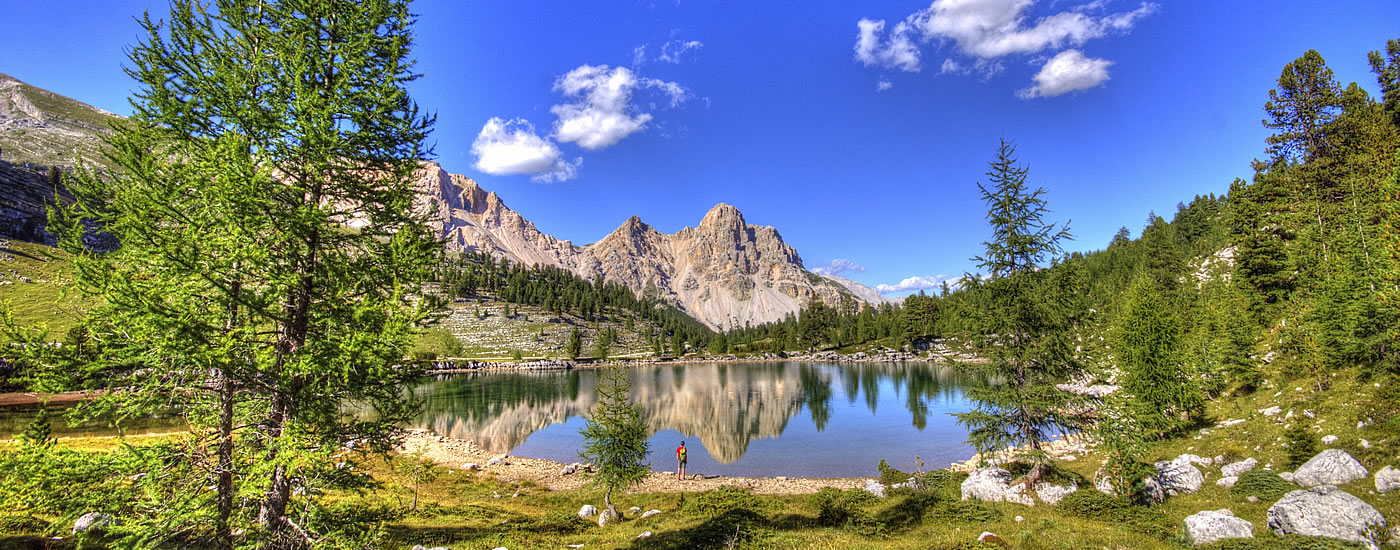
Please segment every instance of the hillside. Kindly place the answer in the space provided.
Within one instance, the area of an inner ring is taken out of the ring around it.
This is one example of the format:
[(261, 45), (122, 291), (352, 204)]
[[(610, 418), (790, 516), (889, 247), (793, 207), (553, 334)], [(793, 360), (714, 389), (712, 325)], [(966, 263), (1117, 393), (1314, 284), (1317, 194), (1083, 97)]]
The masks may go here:
[(0, 159), (16, 163), (28, 163), (50, 166), (74, 166), (80, 161), (91, 166), (106, 166), (106, 160), (101, 153), (101, 136), (108, 131), (108, 125), (121, 117), (61, 95), (26, 84), (11, 76), (0, 73)]

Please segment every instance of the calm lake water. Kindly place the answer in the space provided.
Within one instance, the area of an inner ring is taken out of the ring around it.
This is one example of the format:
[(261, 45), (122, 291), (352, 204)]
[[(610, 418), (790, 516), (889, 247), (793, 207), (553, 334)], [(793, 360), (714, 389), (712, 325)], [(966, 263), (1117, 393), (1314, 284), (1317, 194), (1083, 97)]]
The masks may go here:
[[(913, 470), (916, 456), (921, 457), (926, 469), (941, 468), (974, 454), (965, 443), (967, 432), (949, 413), (968, 411), (962, 390), (986, 383), (943, 366), (923, 364), (713, 363), (629, 367), (632, 384), (631, 400), (645, 411), (650, 434), (652, 468), (659, 471), (675, 470), (674, 450), (684, 439), (689, 453), (688, 473), (731, 476), (799, 476), (836, 477), (877, 475), (876, 465), (882, 457), (898, 469)], [(569, 462), (578, 460), (584, 418), (596, 402), (594, 387), (602, 371), (594, 369), (460, 374), (431, 379), (413, 391), (426, 407), (415, 427), (456, 438), (467, 439), (490, 451)]]

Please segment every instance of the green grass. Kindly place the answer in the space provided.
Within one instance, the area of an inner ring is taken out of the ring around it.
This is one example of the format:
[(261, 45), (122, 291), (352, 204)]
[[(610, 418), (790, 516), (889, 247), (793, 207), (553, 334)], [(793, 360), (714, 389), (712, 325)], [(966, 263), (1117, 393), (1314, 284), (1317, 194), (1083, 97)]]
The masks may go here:
[[(8, 245), (0, 248), (0, 281), (7, 281), (11, 284), (0, 283), (0, 304), (6, 304), (11, 310), (17, 323), (24, 326), (46, 325), (50, 332), (50, 339), (60, 339), (65, 331), (80, 319), (88, 307), (88, 303), (73, 286), (66, 253), (55, 248), (37, 244), (10, 240)], [(23, 282), (22, 277), (32, 282)]]

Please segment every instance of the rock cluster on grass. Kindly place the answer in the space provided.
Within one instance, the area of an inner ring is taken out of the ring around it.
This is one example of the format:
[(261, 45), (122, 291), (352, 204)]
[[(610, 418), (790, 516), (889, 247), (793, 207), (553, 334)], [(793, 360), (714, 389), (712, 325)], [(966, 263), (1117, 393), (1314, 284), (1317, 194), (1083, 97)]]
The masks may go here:
[(1203, 511), (1185, 518), (1184, 523), (1187, 537), (1194, 545), (1209, 544), (1226, 538), (1253, 538), (1253, 526), (1249, 521), (1235, 517), (1231, 511), (1226, 509), (1211, 511)]
[(1331, 485), (1324, 485), (1308, 489), (1289, 492), (1267, 511), (1268, 526), (1280, 535), (1295, 534), (1327, 537), (1363, 543), (1373, 550), (1379, 548), (1373, 538), (1376, 533), (1384, 532), (1386, 522), (1383, 516), (1374, 508), (1360, 499)]
[(1339, 485), (1366, 478), (1369, 473), (1365, 467), (1344, 451), (1337, 449), (1328, 449), (1318, 454), (1295, 470), (1292, 481), (1304, 487), (1314, 487), (1324, 485)]
[(1257, 466), (1258, 461), (1252, 457), (1244, 460), (1228, 464), (1221, 467), (1222, 476), (1231, 477), (1237, 477)]
[(1013, 474), (1005, 469), (993, 466), (976, 470), (961, 484), (961, 497), (963, 501), (972, 499), (990, 502), (1013, 502), (1030, 506), (1034, 506), (1034, 499), (1027, 492), (1024, 484), (1012, 484)]

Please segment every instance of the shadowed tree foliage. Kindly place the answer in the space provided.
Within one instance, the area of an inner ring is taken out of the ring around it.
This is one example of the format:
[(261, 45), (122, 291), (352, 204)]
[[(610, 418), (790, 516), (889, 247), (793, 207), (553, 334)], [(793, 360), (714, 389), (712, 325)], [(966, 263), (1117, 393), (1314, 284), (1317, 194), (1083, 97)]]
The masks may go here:
[[(83, 357), (37, 350), (26, 360), (48, 372), (39, 389), (92, 388), (118, 378), (122, 383), (89, 409), (106, 409), (120, 419), (174, 406), (184, 413), (196, 438), (163, 460), (169, 469), (148, 476), (185, 475), (199, 489), (160, 497), (111, 530), (128, 546), (184, 546), (188, 540), (212, 541), (217, 547), (331, 544), (347, 534), (320, 508), (320, 495), (343, 481), (332, 457), (354, 439), (364, 448), (390, 449), (414, 405), (401, 397), (417, 372), (405, 361), (413, 337), (434, 301), (409, 299), (429, 276), (441, 249), (422, 218), (411, 213), (411, 176), (428, 153), (423, 144), (433, 120), (419, 113), (405, 86), (416, 78), (409, 55), (413, 20), (406, 1), (173, 0), (168, 23), (142, 19), (146, 37), (129, 51), (128, 73), (136, 83), (131, 115), (107, 139), (118, 177), (81, 170), (64, 181), (78, 200), (50, 222), (73, 259), (76, 287), (100, 298), (85, 325), (100, 351)], [(84, 246), (94, 223), (121, 243), (116, 251), (102, 254)], [(349, 417), (341, 411), (346, 400), (374, 409), (373, 422)]]

